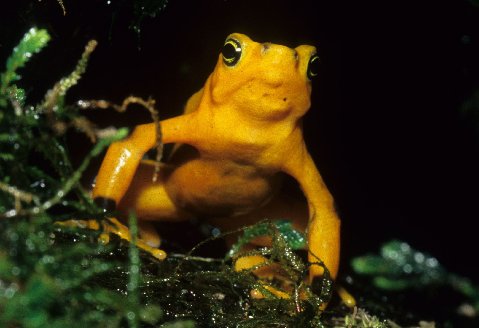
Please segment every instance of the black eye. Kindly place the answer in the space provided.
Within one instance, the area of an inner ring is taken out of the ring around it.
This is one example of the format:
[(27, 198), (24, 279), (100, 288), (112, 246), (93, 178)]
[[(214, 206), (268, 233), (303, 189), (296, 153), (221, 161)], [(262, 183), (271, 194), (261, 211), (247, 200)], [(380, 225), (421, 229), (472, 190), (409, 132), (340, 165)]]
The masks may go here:
[(307, 69), (307, 76), (309, 80), (311, 80), (315, 78), (318, 75), (319, 71), (319, 56), (315, 54), (313, 55), (312, 55), (309, 61)]
[(224, 63), (228, 66), (234, 66), (238, 61), (240, 59), (242, 50), (239, 42), (233, 39), (227, 39), (223, 47), (222, 52), (223, 59)]

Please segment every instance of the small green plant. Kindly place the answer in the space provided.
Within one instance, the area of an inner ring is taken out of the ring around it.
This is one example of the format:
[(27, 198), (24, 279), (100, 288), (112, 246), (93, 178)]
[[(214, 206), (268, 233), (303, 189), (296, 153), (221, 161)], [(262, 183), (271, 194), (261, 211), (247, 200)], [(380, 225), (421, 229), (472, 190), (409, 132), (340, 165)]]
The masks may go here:
[(461, 294), (469, 301), (476, 312), (479, 312), (479, 288), (468, 279), (449, 272), (441, 265), (437, 259), (428, 254), (416, 250), (406, 243), (398, 241), (392, 241), (382, 246), (380, 255), (368, 255), (356, 258), (352, 262), (352, 266), (356, 273), (363, 275), (370, 276), (374, 285), (382, 290), (393, 291), (401, 291), (409, 289), (419, 289), (433, 286), (434, 287), (448, 286)]

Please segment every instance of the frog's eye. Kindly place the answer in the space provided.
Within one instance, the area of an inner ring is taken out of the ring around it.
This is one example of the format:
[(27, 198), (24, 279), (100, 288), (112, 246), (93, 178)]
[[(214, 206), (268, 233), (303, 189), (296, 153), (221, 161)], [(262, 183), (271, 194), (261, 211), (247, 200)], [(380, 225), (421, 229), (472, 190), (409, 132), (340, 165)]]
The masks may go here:
[(319, 71), (319, 56), (315, 54), (313, 55), (312, 55), (309, 61), (307, 69), (307, 76), (309, 80), (311, 80), (315, 78), (318, 75)]
[(227, 39), (223, 47), (222, 52), (223, 59), (224, 63), (228, 66), (233, 66), (237, 63), (241, 56), (242, 51), (241, 46), (241, 44), (237, 41), (233, 39)]

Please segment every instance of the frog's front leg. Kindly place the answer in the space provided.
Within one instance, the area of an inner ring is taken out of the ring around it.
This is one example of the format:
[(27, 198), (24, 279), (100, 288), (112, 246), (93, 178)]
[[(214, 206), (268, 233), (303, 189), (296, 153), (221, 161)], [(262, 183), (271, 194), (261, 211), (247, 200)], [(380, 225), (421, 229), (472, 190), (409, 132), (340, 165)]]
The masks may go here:
[[(145, 162), (139, 165), (145, 153), (155, 145), (156, 139), (156, 126), (152, 123), (138, 126), (127, 139), (112, 144), (109, 148), (99, 171), (93, 191), (94, 201), (106, 210), (115, 210), (118, 204), (125, 213), (133, 209), (140, 217), (146, 213), (160, 215), (175, 212), (176, 208), (164, 189), (162, 178), (154, 184), (152, 180), (153, 174), (152, 165)], [(193, 143), (192, 139), (195, 119), (190, 114), (180, 116), (160, 122), (162, 131), (162, 143)], [(166, 253), (150, 245), (159, 243), (158, 237), (148, 231), (140, 231), (141, 237), (148, 237), (144, 239), (138, 239), (136, 245), (160, 259), (165, 259)], [(107, 240), (108, 233), (113, 233), (124, 239), (131, 241), (130, 230), (114, 218), (110, 218), (103, 226), (104, 236)], [(162, 208), (163, 212), (155, 212), (158, 208)], [(138, 170), (139, 166), (146, 169)], [(151, 204), (155, 205), (152, 211)]]
[[(339, 265), (340, 249), (340, 220), (334, 208), (334, 200), (317, 169), (311, 156), (303, 143), (300, 148), (295, 148), (294, 153), (284, 165), (284, 171), (294, 177), (299, 183), (308, 202), (309, 212), (309, 220), (307, 228), (308, 246), (308, 259), (310, 263), (317, 263), (319, 259), (324, 262), (330, 273), (332, 278), (335, 279), (337, 275)], [(314, 278), (323, 275), (324, 271), (322, 267), (318, 265), (312, 265), (310, 269), (310, 282), (313, 282)]]
[[(103, 161), (96, 179), (95, 186), (93, 190), (93, 197), (98, 204), (109, 210), (115, 209), (127, 191), (130, 185), (138, 167), (144, 155), (149, 149), (153, 148), (156, 142), (156, 128), (154, 123), (137, 126), (129, 137), (121, 141), (113, 143), (109, 148)], [(172, 143), (193, 143), (192, 136), (195, 136), (195, 124), (194, 113), (179, 116), (169, 119), (160, 122), (163, 144)]]

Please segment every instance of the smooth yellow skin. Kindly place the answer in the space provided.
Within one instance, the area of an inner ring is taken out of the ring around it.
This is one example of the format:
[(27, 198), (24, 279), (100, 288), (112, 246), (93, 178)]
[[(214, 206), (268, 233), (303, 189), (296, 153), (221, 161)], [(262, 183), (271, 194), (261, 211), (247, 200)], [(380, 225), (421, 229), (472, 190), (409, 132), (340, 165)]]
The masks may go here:
[[(295, 226), (306, 228), (310, 263), (323, 260), (334, 278), (337, 274), (339, 261), (340, 237), (340, 221), (334, 209), (333, 199), (321, 177), (306, 147), (303, 137), (301, 119), (310, 107), (311, 82), (307, 78), (308, 61), (317, 50), (312, 46), (302, 45), (294, 49), (281, 45), (255, 42), (245, 35), (235, 33), (227, 37), (240, 43), (242, 51), (239, 61), (233, 66), (227, 66), (220, 54), (215, 68), (202, 89), (189, 99), (183, 115), (161, 121), (164, 144), (175, 143), (175, 149), (170, 159), (162, 165), (158, 182), (152, 183), (153, 165), (142, 160), (143, 155), (155, 145), (156, 135), (154, 123), (137, 126), (128, 138), (110, 146), (98, 174), (92, 196), (109, 198), (115, 201), (121, 211), (134, 209), (140, 219), (153, 220), (181, 220), (197, 217), (217, 218), (216, 222), (225, 222), (224, 226), (237, 226), (267, 217), (272, 218), (268, 213), (276, 213), (280, 207), (279, 218), (287, 218), (290, 213)], [(291, 176), (299, 183), (307, 200), (308, 208), (304, 211), (291, 211), (278, 193), (282, 176), (281, 171)], [(323, 274), (323, 268), (314, 264), (310, 270), (310, 279)]]

